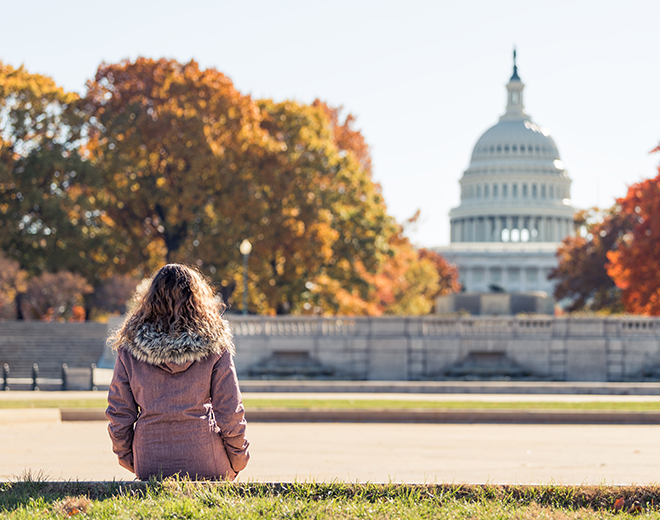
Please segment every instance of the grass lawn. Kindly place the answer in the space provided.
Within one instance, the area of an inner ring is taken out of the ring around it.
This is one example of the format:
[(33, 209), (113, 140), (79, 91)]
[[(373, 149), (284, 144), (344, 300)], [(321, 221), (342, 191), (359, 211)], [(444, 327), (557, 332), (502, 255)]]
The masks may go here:
[(0, 484), (0, 518), (29, 519), (78, 517), (96, 519), (179, 519), (196, 518), (261, 519), (265, 518), (300, 519), (341, 519), (364, 518), (387, 519), (510, 519), (548, 519), (659, 518), (660, 487), (572, 486), (547, 485), (539, 486), (451, 485), (390, 485), (334, 483), (323, 484), (311, 483), (261, 484), (201, 483), (175, 479), (145, 483), (123, 483), (45, 482), (28, 478), (21, 481)]
[[(628, 411), (640, 412), (660, 411), (660, 402), (494, 402), (470, 401), (413, 401), (389, 399), (357, 399), (353, 400), (345, 399), (260, 399), (245, 398), (244, 402), (247, 409), (323, 409), (343, 410), (350, 409), (427, 410), (431, 409), (464, 410), (599, 410)], [(81, 400), (69, 399), (42, 399), (37, 392), (32, 400), (12, 400), (10, 396), (4, 396), (0, 401), (0, 409), (16, 408), (104, 408), (108, 405), (105, 397)]]

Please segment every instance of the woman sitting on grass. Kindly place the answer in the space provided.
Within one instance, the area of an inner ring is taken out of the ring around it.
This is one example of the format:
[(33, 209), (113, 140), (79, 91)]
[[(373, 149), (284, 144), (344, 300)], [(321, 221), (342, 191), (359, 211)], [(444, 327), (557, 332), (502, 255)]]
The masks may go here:
[(201, 274), (185, 265), (169, 264), (160, 269), (153, 278), (147, 292), (138, 298), (137, 305), (128, 315), (122, 327), (110, 339), (118, 354), (108, 398), (109, 433), (120, 464), (141, 479), (178, 474), (192, 478), (233, 480), (246, 465), (249, 458), (244, 411), (233, 360), (234, 347), (228, 323), (221, 316), (225, 308)]

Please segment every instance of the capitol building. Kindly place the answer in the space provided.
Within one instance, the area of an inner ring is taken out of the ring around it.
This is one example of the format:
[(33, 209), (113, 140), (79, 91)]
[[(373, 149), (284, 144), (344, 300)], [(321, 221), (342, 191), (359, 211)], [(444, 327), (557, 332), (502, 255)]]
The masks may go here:
[(513, 73), (506, 87), (507, 99), (506, 110), (497, 123), (486, 131), (478, 140), (473, 150), (469, 166), (460, 180), (460, 204), (450, 211), (451, 241), (450, 246), (433, 248), (459, 268), (460, 279), (465, 291), (470, 293), (505, 291), (509, 293), (544, 291), (551, 296), (554, 284), (546, 278), (557, 263), (555, 254), (561, 240), (572, 232), (574, 209), (571, 204), (570, 190), (571, 181), (562, 163), (556, 144), (546, 130), (537, 125), (525, 111), (524, 100), (524, 84), (519, 77), (514, 50)]

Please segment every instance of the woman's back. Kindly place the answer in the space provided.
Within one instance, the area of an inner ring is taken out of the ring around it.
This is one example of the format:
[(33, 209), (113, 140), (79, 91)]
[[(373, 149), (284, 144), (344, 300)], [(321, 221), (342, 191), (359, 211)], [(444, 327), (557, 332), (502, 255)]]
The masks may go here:
[(227, 345), (228, 332), (222, 328), (227, 324), (217, 315), (218, 324), (204, 324), (200, 331), (164, 332), (151, 322), (128, 319), (123, 329), (126, 333), (118, 347), (118, 357), (108, 397), (109, 404), (106, 414), (110, 421), (109, 432), (121, 465), (136, 473), (138, 478), (144, 479), (154, 476), (169, 476), (177, 473), (195, 478), (234, 478), (245, 466), (249, 458), (244, 411), (231, 352), (231, 344)]

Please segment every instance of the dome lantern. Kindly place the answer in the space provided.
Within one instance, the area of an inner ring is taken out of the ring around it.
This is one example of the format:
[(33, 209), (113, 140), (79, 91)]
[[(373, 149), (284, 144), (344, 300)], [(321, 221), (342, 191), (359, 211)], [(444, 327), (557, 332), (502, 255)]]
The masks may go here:
[(506, 87), (507, 89), (507, 100), (506, 113), (499, 119), (502, 120), (529, 119), (529, 116), (525, 113), (523, 101), (523, 91), (525, 86), (519, 77), (516, 59), (516, 51), (514, 48), (513, 55), (513, 73)]

